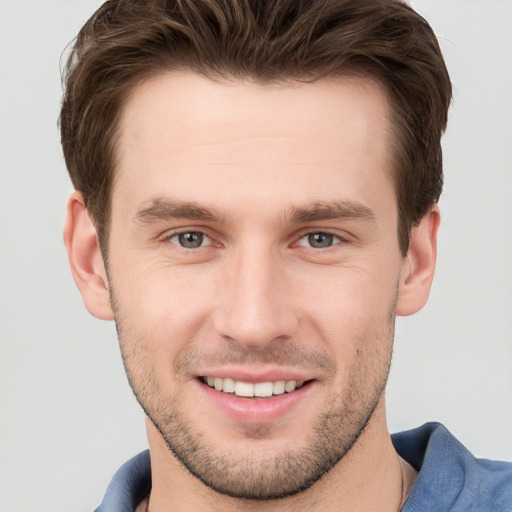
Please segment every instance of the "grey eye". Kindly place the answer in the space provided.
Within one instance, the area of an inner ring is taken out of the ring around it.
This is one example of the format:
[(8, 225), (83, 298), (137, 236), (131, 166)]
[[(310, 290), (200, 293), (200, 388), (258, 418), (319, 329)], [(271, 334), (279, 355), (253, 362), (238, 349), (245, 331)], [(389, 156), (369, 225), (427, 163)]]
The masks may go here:
[(207, 237), (203, 233), (199, 232), (185, 232), (176, 235), (171, 238), (171, 242), (175, 240), (181, 247), (189, 249), (193, 249), (201, 247)]
[(335, 240), (335, 235), (327, 233), (312, 233), (307, 236), (307, 240), (309, 245), (313, 248), (327, 248), (332, 246)]

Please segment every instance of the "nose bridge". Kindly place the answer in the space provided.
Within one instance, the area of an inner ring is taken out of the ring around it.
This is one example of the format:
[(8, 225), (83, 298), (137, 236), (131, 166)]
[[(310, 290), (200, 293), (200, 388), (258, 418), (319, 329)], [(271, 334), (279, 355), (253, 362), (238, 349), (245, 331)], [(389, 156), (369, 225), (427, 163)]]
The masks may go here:
[(230, 259), (229, 276), (224, 302), (217, 318), (217, 329), (220, 334), (247, 348), (261, 348), (278, 338), (286, 338), (291, 337), (298, 323), (287, 288), (282, 259), (269, 243), (252, 243), (238, 248)]

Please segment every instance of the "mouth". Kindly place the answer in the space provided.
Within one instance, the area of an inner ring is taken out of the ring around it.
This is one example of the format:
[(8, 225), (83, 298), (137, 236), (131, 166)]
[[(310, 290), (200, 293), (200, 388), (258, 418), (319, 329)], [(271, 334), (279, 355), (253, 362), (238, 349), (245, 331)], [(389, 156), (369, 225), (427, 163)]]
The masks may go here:
[(208, 386), (220, 392), (245, 398), (267, 398), (293, 392), (307, 384), (310, 381), (290, 380), (282, 380), (261, 382), (255, 383), (238, 380), (230, 378), (224, 378), (209, 376), (200, 377), (201, 381)]
[(276, 421), (285, 421), (285, 418), (296, 418), (293, 414), (294, 410), (304, 411), (315, 394), (317, 379), (287, 370), (260, 372), (260, 375), (252, 375), (244, 370), (236, 369), (231, 375), (227, 369), (220, 369), (218, 374), (206, 372), (198, 375), (195, 379), (201, 392), (198, 396), (204, 412), (207, 406), (214, 419), (220, 413), (221, 422), (228, 418), (239, 424), (261, 424)]

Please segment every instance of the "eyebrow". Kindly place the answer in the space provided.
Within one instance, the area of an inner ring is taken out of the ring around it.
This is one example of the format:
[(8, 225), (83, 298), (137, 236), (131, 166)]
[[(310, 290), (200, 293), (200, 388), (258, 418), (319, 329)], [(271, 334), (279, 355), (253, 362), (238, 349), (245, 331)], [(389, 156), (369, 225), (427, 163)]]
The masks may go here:
[[(374, 211), (362, 203), (350, 200), (323, 202), (316, 202), (305, 207), (291, 207), (287, 218), (293, 223), (301, 223), (331, 220), (349, 220), (374, 222), (376, 218)], [(214, 210), (209, 209), (194, 202), (182, 201), (159, 197), (151, 200), (136, 213), (134, 219), (139, 222), (146, 224), (162, 221), (180, 219), (185, 219), (196, 221), (216, 222), (224, 218)]]
[(199, 221), (204, 221), (213, 222), (218, 220), (219, 216), (213, 211), (197, 204), (193, 202), (185, 202), (164, 198), (155, 198), (149, 202), (148, 206), (142, 208), (136, 213), (134, 219), (143, 223), (151, 223), (161, 221), (176, 219), (185, 219)]
[(377, 219), (374, 211), (362, 203), (348, 200), (344, 201), (322, 202), (315, 203), (305, 208), (301, 208), (293, 209), (291, 217), (292, 222), (300, 223), (330, 220), (345, 220), (368, 221), (373, 222)]

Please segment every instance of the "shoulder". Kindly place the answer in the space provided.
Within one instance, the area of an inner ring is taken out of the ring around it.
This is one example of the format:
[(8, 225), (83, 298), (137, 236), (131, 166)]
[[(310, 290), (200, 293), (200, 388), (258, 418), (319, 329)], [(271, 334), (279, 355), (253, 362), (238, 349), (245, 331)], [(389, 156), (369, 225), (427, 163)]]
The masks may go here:
[(416, 429), (392, 435), (394, 447), (400, 455), (419, 471), (418, 477), (403, 512), (421, 510), (480, 512), (487, 510), (497, 512), (510, 512), (512, 508), (512, 463), (475, 458), (443, 425), (436, 423), (428, 423)]
[(95, 512), (133, 512), (144, 498), (149, 494), (151, 487), (151, 478), (150, 459), (149, 450), (140, 453), (125, 463), (115, 474), (107, 489), (102, 502)]

